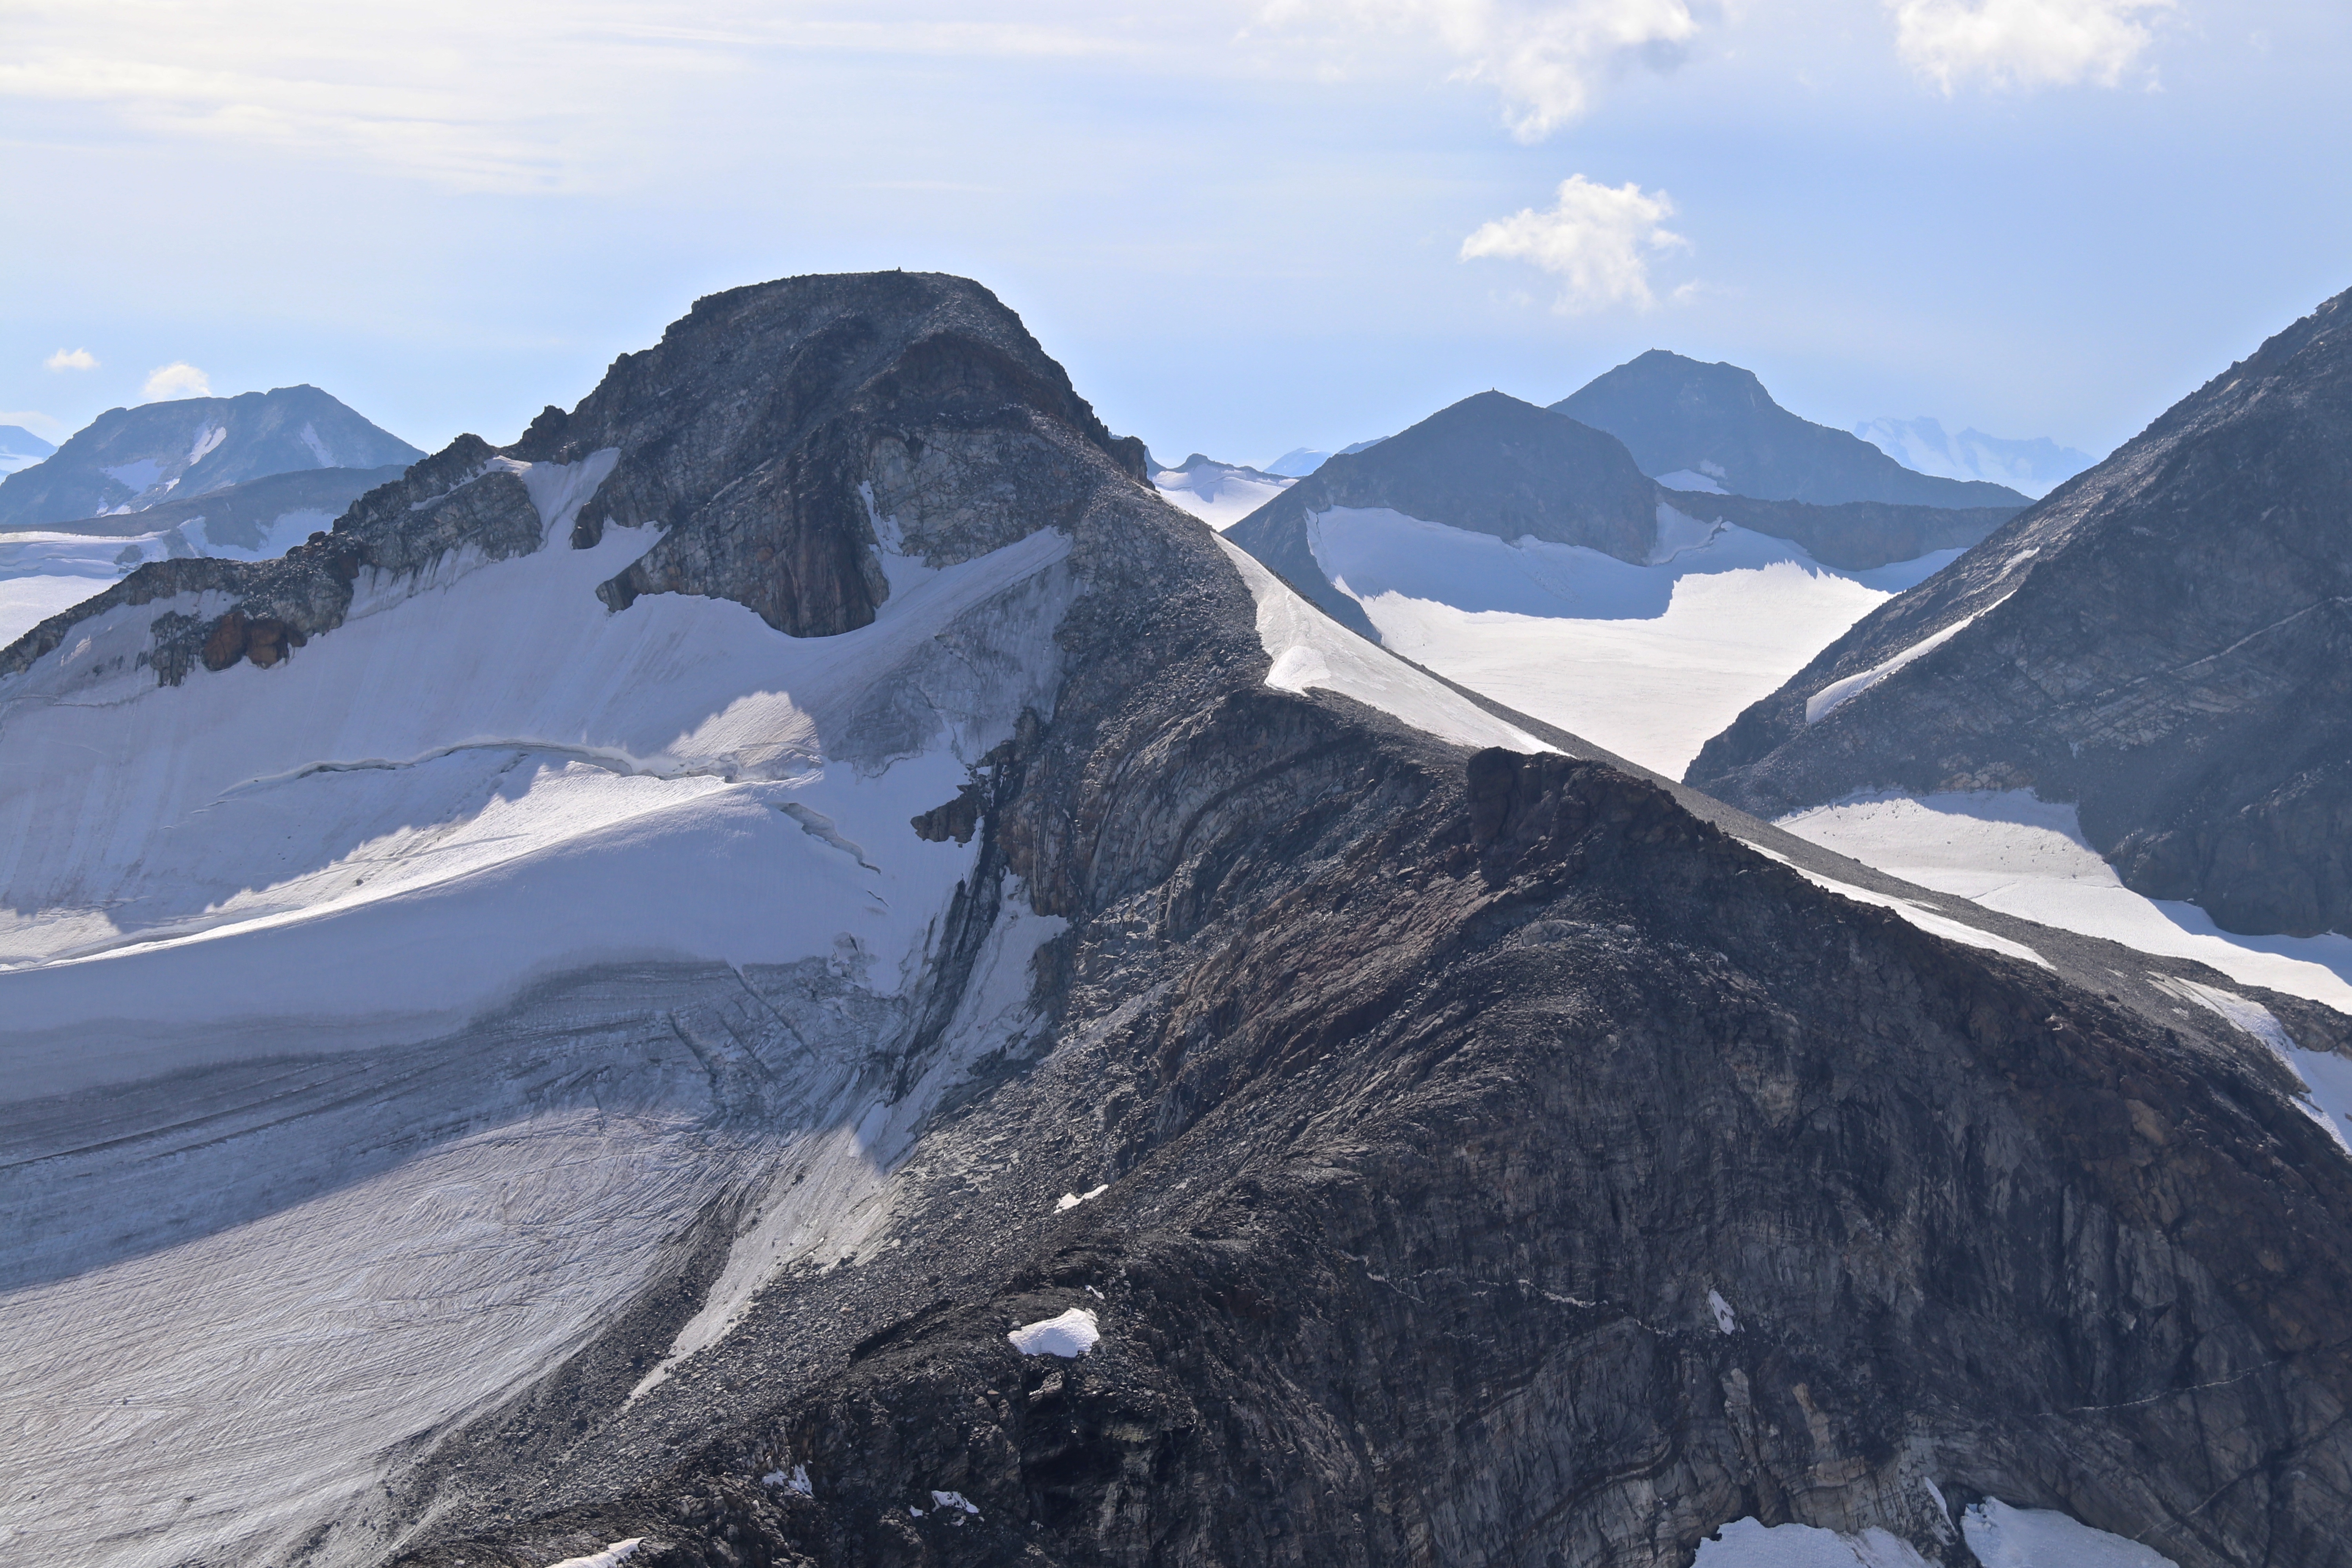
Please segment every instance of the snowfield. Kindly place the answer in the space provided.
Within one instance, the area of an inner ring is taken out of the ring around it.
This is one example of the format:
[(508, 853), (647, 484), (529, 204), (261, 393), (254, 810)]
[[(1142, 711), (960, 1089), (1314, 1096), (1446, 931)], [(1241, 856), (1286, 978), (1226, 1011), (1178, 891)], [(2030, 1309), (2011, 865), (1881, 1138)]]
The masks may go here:
[(1920, 886), (1962, 897), (2018, 918), (2112, 941), (2151, 953), (2196, 960), (2244, 983), (2306, 997), (2352, 1013), (2352, 938), (2333, 934), (2309, 938), (2246, 936), (2222, 931), (2196, 905), (2147, 900), (2122, 886), (2115, 872), (2083, 838), (2073, 804), (2042, 802), (2029, 790), (1910, 796), (1875, 794), (1791, 815), (1777, 824), (1795, 835)]
[(1698, 523), (1662, 507), (1660, 561), (1633, 566), (1591, 549), (1523, 539), (1515, 542), (1382, 510), (1337, 509), (1310, 516), (1310, 544), (1328, 578), (1361, 604), (1386, 647), (1414, 662), (1660, 773), (1678, 778), (1705, 742), (1801, 668), (1818, 651), (1892, 595), (1924, 580), (1959, 553), (1953, 550), (1863, 573), (1825, 568), (1793, 543), (1736, 527)]
[(907, 1030), (944, 912), (979, 847), (917, 838), (908, 818), (952, 797), (1026, 705), (1049, 712), (1060, 671), (1050, 634), (1069, 597), (1066, 538), (1049, 530), (945, 571), (892, 559), (893, 592), (874, 625), (834, 638), (792, 639), (730, 602), (658, 594), (612, 615), (593, 591), (654, 542), (653, 531), (616, 527), (587, 552), (562, 542), (613, 457), (524, 473), (552, 543), (504, 563), (449, 555), (418, 579), (362, 581), (347, 622), (269, 670), (242, 664), (163, 689), (136, 661), (155, 615), (225, 609), (189, 599), (109, 611), (0, 689), (0, 1222), (26, 1241), (0, 1259), (0, 1332), (16, 1351), (0, 1405), (0, 1541), (48, 1564), (265, 1561), (327, 1522), (321, 1563), (368, 1555), (366, 1499), (399, 1459), (569, 1355), (710, 1222), (727, 1248), (716, 1286), (641, 1391), (728, 1328), (775, 1268), (853, 1254), (917, 1122), (972, 1060), (1028, 1031), (1029, 960), (1061, 923), (1031, 914), (1014, 885), (923, 1079), (888, 1104), (874, 1063)]

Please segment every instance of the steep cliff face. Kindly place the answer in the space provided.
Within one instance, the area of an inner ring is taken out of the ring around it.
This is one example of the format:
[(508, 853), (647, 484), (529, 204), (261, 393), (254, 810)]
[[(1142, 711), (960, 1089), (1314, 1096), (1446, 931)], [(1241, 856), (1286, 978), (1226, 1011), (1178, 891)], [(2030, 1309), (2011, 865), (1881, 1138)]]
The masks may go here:
[(933, 567), (955, 563), (1068, 520), (1072, 476), (1087, 445), (1143, 480), (1141, 443), (1114, 440), (1014, 315), (982, 289), (939, 275), (893, 273), (799, 280), (706, 297), (652, 349), (620, 359), (593, 394), (568, 416), (551, 407), (511, 451), (525, 460), (572, 460), (601, 448), (619, 448), (622, 460), (576, 524), (572, 543), (592, 546), (609, 520), (663, 526), (664, 541), (601, 591), (616, 610), (645, 592), (682, 592), (735, 598), (791, 636), (827, 636), (867, 624), (890, 589), (873, 555), (875, 520), (895, 518), (902, 535), (889, 542)]
[[(32, 1444), (0, 1463), (47, 1563), (550, 1563), (1500, 1562), (1674, 1567), (1738, 1517), (1894, 1531), (1933, 1563), (1967, 1564), (1951, 1510), (1980, 1497), (2060, 1509), (2199, 1568), (2352, 1564), (2338, 1522), (2352, 1505), (2352, 1163), (2266, 1035), (2336, 1060), (2343, 1019), (2269, 994), (2180, 1007), (2209, 973), (1938, 905), (1447, 687), (1330, 626), (1244, 553), (1156, 497), (1066, 392), (926, 323), (993, 305), (971, 284), (889, 277), (794, 281), (725, 296), (795, 376), (801, 338), (907, 345), (808, 393), (782, 448), (726, 440), (760, 374), (659, 377), (632, 356), (592, 402), (502, 455), (456, 449), (366, 500), (289, 572), (345, 585), (344, 618), (288, 659), (188, 669), (175, 687), (107, 663), (151, 635), (152, 602), (109, 605), (0, 683), (0, 825), (27, 853), (0, 882), (0, 1125), (40, 1156), (0, 1172), (0, 1195), (43, 1243), (1, 1256), (0, 1331), (38, 1350)], [(816, 559), (856, 521), (874, 569), (780, 570), (753, 534)], [(205, 1384), (203, 1402), (140, 1404), (159, 1364)], [(155, 1497), (99, 1506), (134, 1461)], [(45, 828), (102, 820), (102, 845)]]
[(2126, 447), (1991, 536), (1936, 578), (1876, 612), (1707, 745), (1688, 778), (1751, 811), (1772, 816), (1878, 786), (1914, 791), (2032, 787), (2046, 799), (2079, 801), (2084, 832), (2130, 886), (2154, 898), (2193, 899), (2232, 931), (2306, 932), (2352, 929), (2352, 296), (2339, 296), (2175, 406)]

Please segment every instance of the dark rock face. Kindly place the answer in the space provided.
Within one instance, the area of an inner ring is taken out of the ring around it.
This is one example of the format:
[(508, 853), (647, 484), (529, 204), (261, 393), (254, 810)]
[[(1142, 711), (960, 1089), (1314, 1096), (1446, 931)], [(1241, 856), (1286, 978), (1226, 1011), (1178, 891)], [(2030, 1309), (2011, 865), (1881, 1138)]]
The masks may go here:
[[(924, 1130), (855, 1265), (777, 1277), (729, 1336), (635, 1401), (630, 1384), (716, 1268), (702, 1237), (681, 1238), (679, 1269), (557, 1373), (438, 1445), (387, 1499), (407, 1563), (540, 1563), (638, 1537), (645, 1565), (940, 1563), (1686, 1564), (1698, 1540), (1738, 1516), (1898, 1531), (1935, 1562), (1969, 1562), (1935, 1495), (2061, 1508), (2197, 1568), (2352, 1565), (2352, 1163), (2290, 1100), (2281, 1067), (2215, 1018), (2175, 1017), (2100, 962), (2044, 970), (1955, 945), (1817, 889), (1646, 782), (1590, 760), (1467, 752), (1336, 696), (1271, 691), (1250, 595), (1207, 531), (1133, 483), (1114, 446), (1046, 441), (1077, 596), (1055, 631), (1068, 675), (1055, 701), (917, 826), (983, 847), (944, 946), (965, 957), (1014, 899), (1067, 924), (1030, 973), (1050, 1024), (991, 1066)], [(960, 463), (931, 464), (897, 436), (896, 404), (864, 447), (908, 536), (999, 517)], [(1075, 1309), (1097, 1313), (1103, 1341), (1083, 1360), (1018, 1354), (1005, 1331)], [(2342, 1019), (2266, 996), (2310, 1049), (2345, 1049)], [(1021, 440), (1009, 415), (964, 452), (992, 463)], [(1056, 1214), (1052, 1192), (1105, 1194)], [(952, 974), (922, 1005), (952, 1010)]]
[(873, 519), (895, 520), (906, 552), (940, 567), (985, 552), (1043, 526), (1066, 525), (1067, 473), (1089, 445), (1142, 482), (1141, 443), (1113, 438), (1013, 313), (978, 285), (938, 275), (896, 273), (795, 279), (707, 297), (653, 349), (620, 358), (593, 394), (568, 416), (550, 408), (510, 451), (525, 460), (575, 459), (604, 447), (620, 447), (622, 461), (582, 514), (573, 542), (593, 544), (608, 521), (664, 525), (664, 540), (601, 591), (616, 610), (646, 592), (680, 592), (735, 598), (791, 636), (827, 636), (867, 624), (888, 590), (874, 552)]
[[(2079, 801), (2084, 831), (2129, 885), (2153, 897), (2195, 900), (2229, 930), (2305, 933), (2352, 928), (2352, 295), (2339, 296), (2168, 411), (2129, 445), (1991, 536), (1930, 582), (1883, 606), (1702, 751), (1689, 781), (1759, 815), (1776, 815), (1873, 786), (1915, 790), (2032, 787), (2045, 798)], [(1965, 630), (1809, 725), (1807, 698), (1973, 616)]]
[(1854, 501), (1832, 506), (1693, 492), (1667, 492), (1664, 500), (1685, 514), (1705, 521), (1720, 521), (1801, 544), (1818, 563), (1845, 570), (1867, 570), (1939, 551), (1973, 546), (2019, 513), (2019, 507), (1949, 508)]
[(1814, 424), (1777, 405), (1752, 373), (1727, 363), (1707, 364), (1654, 349), (1601, 376), (1550, 408), (1621, 438), (1646, 474), (1655, 476), (1685, 470), (1708, 475), (1737, 495), (1835, 505), (1856, 501), (1954, 509), (2025, 506), (2029, 499), (2003, 486), (1916, 474), (1852, 433)]
[(184, 500), (275, 474), (325, 468), (375, 468), (414, 462), (424, 454), (377, 427), (320, 389), (305, 385), (223, 398), (188, 398), (108, 411), (69, 439), (45, 461), (0, 479), (0, 528), (37, 526)]

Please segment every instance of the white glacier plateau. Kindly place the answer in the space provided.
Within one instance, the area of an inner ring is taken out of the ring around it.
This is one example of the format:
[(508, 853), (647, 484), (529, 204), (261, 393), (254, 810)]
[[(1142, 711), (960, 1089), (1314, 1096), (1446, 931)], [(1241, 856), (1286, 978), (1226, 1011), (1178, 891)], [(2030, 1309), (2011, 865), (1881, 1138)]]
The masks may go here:
[(1595, 550), (1524, 538), (1515, 542), (1376, 509), (1334, 509), (1309, 516), (1309, 545), (1328, 579), (1360, 603), (1385, 646), (1406, 658), (1664, 774), (1678, 777), (1706, 741), (1802, 668), (1813, 655), (1892, 595), (1924, 580), (1959, 553), (1951, 550), (1865, 572), (1825, 568), (1794, 543), (1734, 526), (1700, 523), (1661, 507), (1658, 560), (1634, 566)]

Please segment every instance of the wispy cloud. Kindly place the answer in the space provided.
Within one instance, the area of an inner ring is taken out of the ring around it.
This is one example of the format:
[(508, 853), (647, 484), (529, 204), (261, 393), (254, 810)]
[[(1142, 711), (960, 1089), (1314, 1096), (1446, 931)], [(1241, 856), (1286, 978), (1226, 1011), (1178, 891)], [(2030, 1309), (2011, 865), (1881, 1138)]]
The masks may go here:
[(175, 362), (152, 371), (144, 384), (144, 395), (151, 400), (212, 395), (208, 377), (203, 370), (184, 362)]
[(1883, 0), (1896, 21), (1898, 54), (1916, 71), (1935, 80), (1948, 95), (1960, 83), (1977, 79), (1996, 87), (2035, 88), (2092, 82), (2113, 88), (2153, 41), (2146, 18), (2172, 8), (2172, 0)]
[(84, 348), (77, 348), (69, 351), (60, 348), (44, 362), (46, 368), (52, 371), (75, 370), (89, 370), (98, 368), (100, 362)]
[(1344, 32), (1370, 27), (1434, 40), (1457, 62), (1456, 78), (1490, 84), (1502, 96), (1507, 123), (1521, 141), (1536, 141), (1589, 111), (1600, 77), (1629, 58), (1662, 65), (1672, 63), (1699, 30), (1687, 0), (1266, 0), (1261, 18), (1271, 26), (1297, 27), (1323, 24)]
[(1556, 309), (1576, 315), (1619, 305), (1644, 310), (1656, 302), (1649, 279), (1649, 261), (1657, 253), (1688, 246), (1685, 238), (1662, 226), (1675, 210), (1665, 192), (1646, 193), (1631, 181), (1619, 188), (1595, 184), (1579, 173), (1559, 185), (1556, 205), (1543, 212), (1531, 208), (1483, 225), (1462, 242), (1461, 259), (1505, 258), (1527, 261), (1562, 279)]
[[(463, 0), (354, 0), (324, 8), (301, 0), (242, 0), (228, 10), (131, 0), (23, 0), (12, 8), (10, 49), (0, 62), (0, 98), (96, 105), (135, 131), (178, 139), (213, 139), (381, 168), (462, 190), (554, 193), (591, 187), (644, 155), (630, 128), (666, 121), (691, 123), (712, 82), (751, 79), (783, 58), (818, 54), (1066, 59), (1120, 54), (1149, 61), (1158, 38), (1147, 28), (1061, 0), (1042, 6), (1065, 17), (1038, 21), (1036, 1), (964, 6), (949, 0), (506, 0), (489, 6)], [(1238, 0), (1214, 6), (1227, 22), (1244, 14)]]

